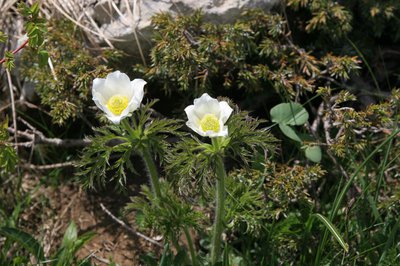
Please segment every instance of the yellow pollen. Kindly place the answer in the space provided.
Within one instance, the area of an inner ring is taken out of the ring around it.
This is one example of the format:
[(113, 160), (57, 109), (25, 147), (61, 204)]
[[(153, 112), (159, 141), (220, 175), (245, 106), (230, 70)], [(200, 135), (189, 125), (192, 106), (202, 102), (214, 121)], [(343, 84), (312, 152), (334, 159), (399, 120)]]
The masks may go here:
[(108, 101), (106, 105), (109, 110), (115, 115), (120, 115), (123, 111), (128, 105), (128, 99), (126, 96), (118, 95), (113, 95)]
[(220, 126), (218, 118), (213, 114), (206, 114), (200, 121), (200, 125), (203, 131), (205, 132), (210, 131), (219, 132), (220, 130)]

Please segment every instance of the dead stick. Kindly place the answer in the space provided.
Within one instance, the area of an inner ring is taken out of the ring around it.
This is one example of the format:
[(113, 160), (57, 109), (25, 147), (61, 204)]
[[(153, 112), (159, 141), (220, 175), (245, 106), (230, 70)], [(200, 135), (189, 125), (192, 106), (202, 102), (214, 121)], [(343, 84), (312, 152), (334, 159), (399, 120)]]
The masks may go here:
[[(8, 85), (10, 93), (11, 103), (12, 110), (13, 126), (15, 131), (17, 132), (17, 121), (15, 104), (14, 97), (12, 81), (10, 73), (8, 69), (6, 69), (6, 73), (8, 82)], [(15, 136), (14, 135), (15, 139), (16, 151), (18, 155), (18, 139), (16, 135)]]
[(87, 139), (69, 139), (51, 138), (45, 137), (43, 133), (37, 130), (32, 134), (25, 131), (16, 131), (12, 128), (9, 127), (8, 130), (9, 132), (14, 134), (19, 137), (22, 137), (35, 142), (35, 144), (45, 144), (57, 146), (70, 147), (85, 146), (90, 145), (91, 141)]
[(23, 164), (22, 167), (37, 170), (46, 170), (60, 168), (67, 167), (71, 167), (77, 164), (77, 162), (76, 161), (72, 161), (70, 162), (56, 163), (52, 164), (40, 165), (31, 164), (27, 163), (28, 164)]
[(116, 222), (131, 233), (144, 239), (152, 243), (153, 244), (158, 246), (162, 248), (163, 247), (161, 244), (154, 240), (138, 232), (137, 232), (127, 225), (121, 220), (116, 217), (101, 203), (100, 202), (100, 206), (105, 213), (109, 216)]

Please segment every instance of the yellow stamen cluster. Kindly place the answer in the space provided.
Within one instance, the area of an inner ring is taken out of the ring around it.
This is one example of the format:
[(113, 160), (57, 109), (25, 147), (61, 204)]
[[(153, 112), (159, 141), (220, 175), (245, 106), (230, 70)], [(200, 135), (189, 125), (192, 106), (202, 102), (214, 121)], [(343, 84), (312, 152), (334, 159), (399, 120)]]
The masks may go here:
[(106, 105), (109, 110), (115, 115), (120, 115), (125, 109), (128, 105), (129, 101), (127, 97), (126, 96), (118, 95), (113, 95), (108, 101)]
[(200, 121), (200, 125), (202, 130), (205, 132), (210, 131), (219, 132), (220, 130), (220, 124), (218, 118), (213, 114), (206, 114)]

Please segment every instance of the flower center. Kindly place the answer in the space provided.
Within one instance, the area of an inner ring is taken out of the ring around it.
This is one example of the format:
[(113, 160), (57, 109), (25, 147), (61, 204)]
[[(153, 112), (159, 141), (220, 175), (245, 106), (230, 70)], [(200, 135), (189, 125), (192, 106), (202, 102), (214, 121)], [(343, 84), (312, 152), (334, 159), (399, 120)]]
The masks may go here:
[(218, 118), (213, 114), (206, 114), (200, 121), (200, 125), (201, 127), (204, 132), (210, 131), (219, 132), (220, 130), (220, 124)]
[(108, 101), (106, 105), (109, 110), (115, 115), (120, 115), (122, 112), (128, 105), (129, 100), (128, 99), (126, 96), (118, 95), (113, 95)]

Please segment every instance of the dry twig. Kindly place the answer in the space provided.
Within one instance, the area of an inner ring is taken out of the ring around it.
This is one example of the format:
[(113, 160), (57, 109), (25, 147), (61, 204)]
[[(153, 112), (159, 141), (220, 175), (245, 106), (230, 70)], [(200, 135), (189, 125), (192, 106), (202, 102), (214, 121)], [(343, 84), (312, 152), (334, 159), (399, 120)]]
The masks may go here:
[(51, 138), (45, 137), (43, 133), (37, 130), (31, 133), (27, 131), (18, 131), (20, 130), (15, 131), (14, 129), (9, 127), (8, 130), (9, 132), (14, 134), (18, 137), (21, 137), (30, 140), (29, 142), (26, 142), (21, 146), (30, 147), (33, 145), (42, 144), (57, 146), (61, 147), (77, 147), (86, 146), (90, 144), (90, 140), (84, 139), (69, 139)]
[(72, 167), (76, 165), (78, 163), (75, 161), (70, 161), (68, 162), (58, 163), (43, 165), (38, 165), (27, 163), (22, 165), (22, 167), (34, 170), (48, 170), (52, 169), (68, 167)]
[(100, 206), (105, 213), (116, 222), (131, 233), (146, 240), (155, 245), (162, 248), (163, 247), (162, 244), (159, 243), (153, 239), (144, 235), (144, 234), (137, 232), (127, 225), (121, 220), (116, 217), (101, 203), (100, 202)]

